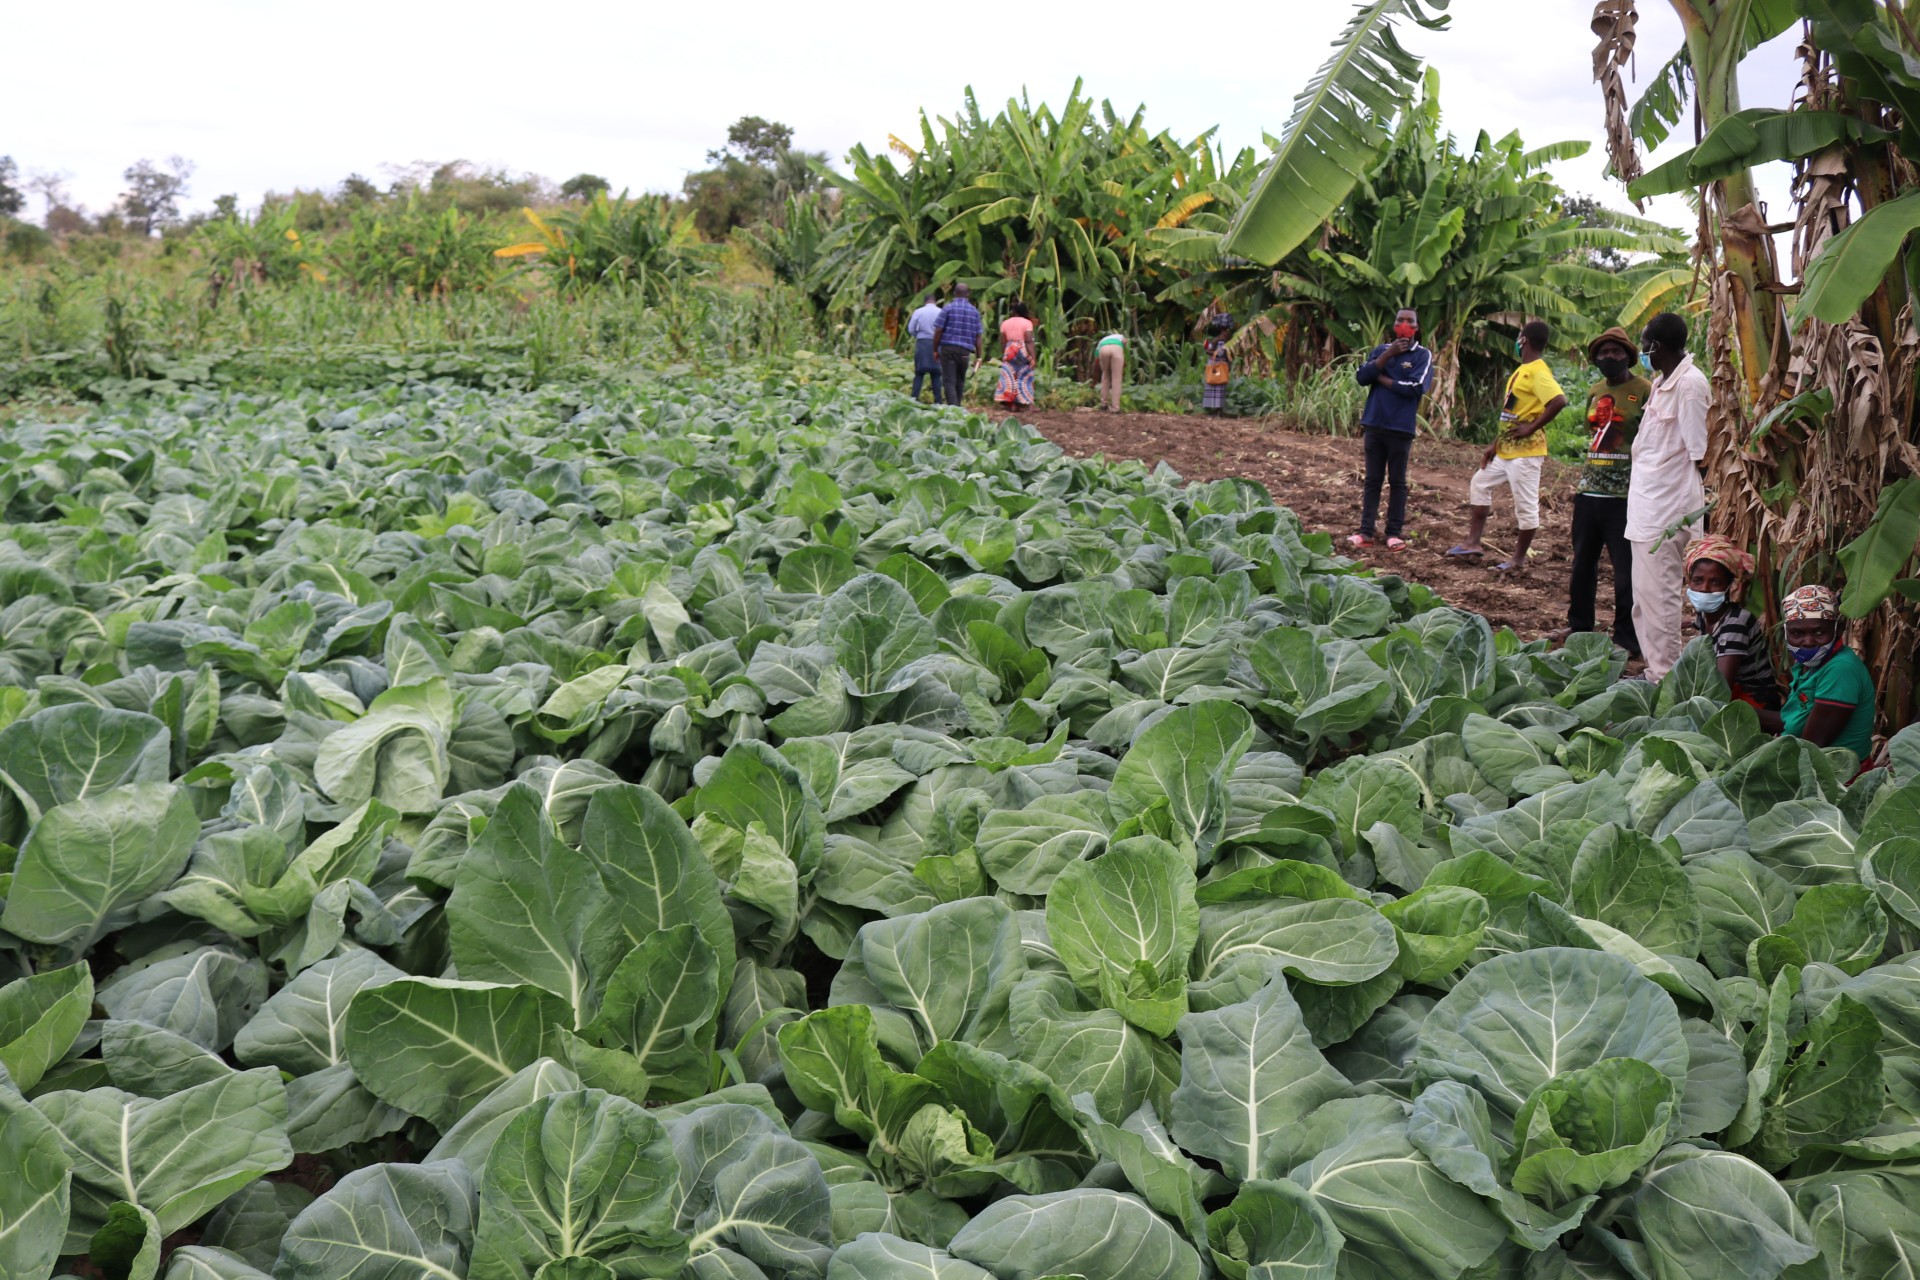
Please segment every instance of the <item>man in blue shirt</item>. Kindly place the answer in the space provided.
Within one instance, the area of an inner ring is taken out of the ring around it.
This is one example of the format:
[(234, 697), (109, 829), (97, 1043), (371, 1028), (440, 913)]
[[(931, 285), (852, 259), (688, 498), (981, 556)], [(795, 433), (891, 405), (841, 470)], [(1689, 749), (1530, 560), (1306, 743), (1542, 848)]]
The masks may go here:
[(1433, 373), (1432, 352), (1419, 343), (1417, 313), (1406, 307), (1396, 314), (1393, 341), (1376, 346), (1356, 371), (1356, 381), (1369, 389), (1361, 417), (1364, 438), (1365, 480), (1360, 532), (1347, 538), (1350, 546), (1361, 550), (1375, 545), (1376, 523), (1383, 479), (1388, 483), (1389, 493), (1385, 544), (1390, 551), (1405, 547), (1402, 537), (1408, 491), (1406, 477), (1407, 462), (1417, 429), (1417, 412), (1421, 398), (1431, 389)]
[(914, 374), (911, 396), (914, 401), (919, 401), (923, 380), (930, 379), (934, 404), (942, 402), (942, 381), (934, 340), (941, 310), (934, 293), (929, 292), (920, 307), (911, 314), (906, 327), (909, 336), (914, 342)]
[(982, 351), (983, 329), (979, 313), (970, 300), (970, 287), (963, 282), (955, 285), (954, 298), (940, 312), (934, 335), (934, 342), (938, 352), (941, 378), (947, 405), (960, 406), (970, 360)]

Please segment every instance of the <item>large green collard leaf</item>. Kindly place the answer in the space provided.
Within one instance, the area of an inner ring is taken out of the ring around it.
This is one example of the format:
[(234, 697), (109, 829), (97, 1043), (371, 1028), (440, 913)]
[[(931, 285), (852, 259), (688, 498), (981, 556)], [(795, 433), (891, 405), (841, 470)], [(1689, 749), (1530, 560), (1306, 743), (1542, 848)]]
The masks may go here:
[[(930, 1184), (935, 1193), (952, 1196), (985, 1191), (1001, 1180), (1026, 1193), (1056, 1192), (1081, 1184), (1094, 1162), (1081, 1135), (1079, 1118), (1065, 1095), (1038, 1069), (961, 1041), (945, 1041), (926, 1055), (915, 1073), (935, 1085), (956, 1114), (986, 1140), (986, 1148), (976, 1140), (969, 1145), (966, 1161), (974, 1166), (935, 1175)], [(925, 1113), (915, 1116), (915, 1124), (926, 1124), (935, 1118)], [(956, 1123), (950, 1129), (957, 1137), (962, 1130)]]
[(1249, 991), (1271, 974), (1288, 972), (1315, 983), (1343, 986), (1364, 982), (1390, 970), (1401, 952), (1394, 926), (1370, 903), (1342, 897), (1319, 899), (1239, 902), (1200, 909), (1200, 937), (1195, 966), (1203, 983)]
[(1181, 1082), (1172, 1094), (1169, 1124), (1174, 1139), (1187, 1151), (1214, 1160), (1234, 1180), (1275, 1175), (1263, 1157), (1269, 1135), (1299, 1120), (1325, 1102), (1348, 1093), (1349, 1083), (1323, 1059), (1284, 980), (1275, 978), (1249, 1000), (1208, 1013), (1190, 1013), (1180, 1021)]
[(866, 988), (912, 1026), (913, 1058), (948, 1040), (982, 1041), (1006, 1023), (1011, 989), (1026, 969), (1025, 951), (1017, 918), (1010, 908), (995, 899), (969, 898), (921, 913), (865, 924), (857, 936), (847, 964), (856, 964)]
[(57, 1257), (67, 1250), (71, 1160), (54, 1128), (38, 1111), (15, 1100), (0, 1099), (0, 1168), (6, 1171), (0, 1182), (0, 1274), (38, 1280), (51, 1275)]
[(515, 1073), (512, 1077), (489, 1093), (444, 1132), (442, 1138), (427, 1154), (426, 1163), (454, 1160), (463, 1163), (474, 1178), (480, 1176), (493, 1147), (506, 1126), (528, 1105), (552, 1094), (578, 1091), (584, 1084), (574, 1071), (553, 1059), (543, 1058)]
[(1061, 874), (1047, 900), (1047, 928), (1061, 961), (1080, 989), (1153, 1035), (1169, 1035), (1186, 1009), (1186, 967), (1198, 937), (1199, 919), (1192, 865), (1170, 845), (1152, 836), (1121, 840), (1098, 859), (1073, 864)]
[(178, 1248), (171, 1255), (165, 1280), (272, 1280), (270, 1274), (227, 1250), (211, 1246), (191, 1245)]
[(1153, 722), (1133, 741), (1114, 776), (1110, 796), (1123, 812), (1140, 812), (1165, 799), (1174, 825), (1203, 851), (1210, 850), (1220, 833), (1228, 810), (1226, 780), (1252, 740), (1253, 721), (1246, 711), (1234, 702), (1207, 700), (1176, 708)]
[(1639, 972), (1630, 961), (1603, 952), (1554, 947), (1499, 956), (1476, 967), (1440, 1001), (1422, 1025), (1414, 1069), (1423, 1081), (1454, 1079), (1480, 1090), (1498, 1115), (1512, 1118), (1540, 1086), (1557, 1076), (1615, 1057), (1637, 1058), (1659, 1070), (1679, 1091), (1684, 1089), (1689, 1055), (1679, 1016), (1671, 997)]
[(560, 999), (536, 987), (433, 979), (405, 978), (359, 990), (348, 1006), (344, 1035), (347, 1057), (360, 1081), (380, 1099), (445, 1129), (493, 1089), (546, 1053), (555, 1028), (572, 1017)]
[(1830, 1277), (1860, 1277), (1864, 1280), (1893, 1280), (1913, 1274), (1915, 1256), (1920, 1253), (1920, 1187), (1911, 1168), (1889, 1168), (1825, 1173), (1794, 1179), (1788, 1185), (1796, 1205), (1804, 1217), (1822, 1256), (1809, 1273)]
[(67, 1053), (88, 1019), (94, 996), (93, 976), (84, 962), (24, 977), (0, 987), (0, 1066), (18, 1089), (31, 1091), (50, 1067)]
[(48, 1093), (33, 1103), (58, 1132), (73, 1169), (72, 1208), (66, 1251), (81, 1250), (117, 1200), (152, 1211), (164, 1236), (190, 1224), (251, 1181), (288, 1165), (294, 1156), (286, 1134), (287, 1100), (278, 1072), (264, 1069), (234, 1073), (159, 1099), (146, 1099), (112, 1088)]
[(237, 1059), (248, 1066), (273, 1065), (297, 1076), (346, 1063), (345, 1026), (349, 1008), (357, 992), (402, 978), (407, 975), (369, 951), (356, 950), (307, 968), (268, 1000), (235, 1037), (233, 1048)]
[(1130, 1186), (1158, 1213), (1181, 1225), (1191, 1242), (1204, 1246), (1209, 1229), (1201, 1201), (1210, 1181), (1207, 1173), (1176, 1146), (1149, 1102), (1118, 1125), (1103, 1120), (1095, 1109), (1092, 1094), (1082, 1094), (1073, 1100), (1082, 1120), (1082, 1136), (1097, 1156), (1116, 1165)]
[(447, 787), (452, 767), (448, 746), (454, 727), (453, 701), (444, 683), (437, 680), (425, 684), (392, 687), (371, 702), (367, 715), (328, 735), (320, 744), (313, 766), (315, 782), (339, 805), (357, 806), (375, 798), (403, 814), (433, 813)]
[(991, 1273), (935, 1248), (886, 1233), (864, 1233), (836, 1250), (827, 1272), (827, 1280), (991, 1280)]
[(47, 708), (0, 729), (0, 775), (25, 807), (30, 822), (54, 807), (99, 795), (124, 784), (165, 782), (170, 768), (170, 737), (163, 723), (150, 715), (77, 703)]
[(1243, 1184), (1232, 1203), (1208, 1216), (1207, 1227), (1214, 1264), (1228, 1280), (1334, 1280), (1344, 1239), (1325, 1209), (1304, 1189), (1294, 1182), (1255, 1179)]
[(1412, 1145), (1450, 1179), (1485, 1198), (1506, 1222), (1512, 1239), (1533, 1250), (1551, 1248), (1563, 1234), (1576, 1228), (1597, 1197), (1589, 1195), (1551, 1210), (1524, 1197), (1503, 1175), (1512, 1155), (1494, 1134), (1490, 1115), (1482, 1095), (1455, 1081), (1441, 1081), (1427, 1087), (1415, 1101), (1408, 1122), (1408, 1138)]
[(479, 1214), (468, 1280), (531, 1280), (547, 1266), (569, 1259), (591, 1259), (607, 1263), (615, 1276), (637, 1278), (657, 1274), (677, 1256), (679, 1243), (673, 1228), (673, 1192), (679, 1171), (665, 1129), (636, 1103), (595, 1090), (550, 1095), (525, 1108), (503, 1131), (490, 1156), (479, 1190)]
[(143, 782), (92, 793), (48, 808), (34, 826), (20, 852), (0, 927), (32, 941), (84, 949), (108, 931), (127, 923), (137, 908), (181, 873), (190, 855), (200, 825), (186, 794), (164, 783)]
[(267, 968), (259, 959), (233, 947), (177, 943), (152, 953), (117, 971), (96, 989), (96, 1003), (115, 1019), (152, 1025), (179, 1034), (208, 1050), (223, 1051), (264, 999), (268, 984)]
[(824, 819), (819, 801), (808, 792), (798, 769), (772, 748), (758, 741), (744, 740), (733, 745), (698, 792), (698, 810), (743, 833), (758, 824), (773, 841), (776, 851), (804, 874), (810, 874), (819, 864), (824, 848)]
[(1346, 1241), (1340, 1257), (1340, 1275), (1376, 1280), (1425, 1275), (1442, 1280), (1485, 1262), (1505, 1239), (1505, 1226), (1480, 1197), (1446, 1176), (1411, 1144), (1402, 1104), (1392, 1099), (1375, 1097), (1331, 1101), (1293, 1128), (1275, 1135), (1272, 1159), (1291, 1170), (1288, 1177), (1314, 1197)]
[(111, 1206), (104, 1223), (92, 1236), (87, 1252), (89, 1261), (106, 1275), (123, 1277), (127, 1280), (157, 1280), (162, 1238), (156, 1217), (149, 1210), (123, 1202), (117, 1202)]
[(1639, 833), (1607, 823), (1592, 831), (1581, 844), (1570, 873), (1570, 891), (1566, 905), (1577, 915), (1600, 921), (1626, 933), (1653, 952), (1691, 957), (1698, 951), (1701, 926), (1693, 886), (1676, 853)]
[(1083, 1009), (1070, 982), (1063, 974), (1037, 975), (1017, 986), (1009, 1001), (1011, 1032), (1018, 1051), (1015, 1056), (1046, 1074), (1071, 1098), (1090, 1095), (1100, 1115), (1115, 1123), (1134, 1113), (1173, 1071), (1164, 1066), (1172, 1051), (1110, 1009)]
[(1674, 1108), (1675, 1085), (1647, 1063), (1630, 1058), (1611, 1058), (1559, 1076), (1538, 1088), (1522, 1107), (1514, 1122), (1516, 1151), (1512, 1179), (1515, 1189), (1548, 1205), (1561, 1205), (1619, 1186), (1655, 1156), (1665, 1142)]
[(754, 1108), (732, 1103), (701, 1107), (666, 1123), (680, 1171), (675, 1193), (677, 1227), (686, 1235), (693, 1266), (710, 1254), (733, 1252), (774, 1276), (815, 1277), (823, 1275), (830, 1256), (831, 1196), (818, 1162), (804, 1146), (774, 1129), (772, 1120)]
[(1074, 792), (1063, 796), (1043, 795), (1017, 811), (995, 810), (981, 821), (975, 850), (987, 874), (1000, 886), (1015, 893), (1045, 895), (1065, 867), (1104, 851), (1113, 825), (1109, 803), (1104, 795), (1092, 792)]
[(475, 1195), (464, 1165), (451, 1161), (431, 1164), (376, 1164), (352, 1171), (296, 1217), (287, 1230), (274, 1272), (275, 1280), (459, 1280), (464, 1274), (475, 1228)]
[[(712, 1037), (719, 1007), (722, 977), (717, 957), (692, 924), (681, 923), (652, 934), (624, 958), (608, 982), (603, 1008), (586, 1034), (604, 1045), (619, 1045), (632, 1055), (634, 1069), (644, 1072), (661, 1099), (684, 1100), (703, 1092), (711, 1073)], [(575, 1067), (586, 1070), (576, 1051)]]
[(896, 692), (909, 687), (913, 680), (896, 678), (904, 666), (937, 651), (933, 627), (921, 614), (911, 594), (898, 583), (883, 575), (870, 573), (855, 578), (834, 592), (822, 606), (819, 625), (821, 639), (831, 646), (851, 692), (865, 696)]
[(1809, 1230), (1786, 1191), (1756, 1164), (1730, 1152), (1698, 1150), (1681, 1144), (1665, 1152), (1632, 1196), (1632, 1213), (1655, 1280), (1689, 1280), (1704, 1275), (1738, 1276), (1769, 1280), (1789, 1267), (1816, 1257)]
[[(581, 832), (581, 851), (595, 861), (611, 898), (608, 927), (617, 927), (636, 945), (663, 929), (690, 922), (714, 954), (722, 976), (722, 991), (734, 961), (734, 932), (711, 863), (687, 825), (651, 788), (627, 784), (599, 787), (588, 802)], [(724, 814), (742, 813), (765, 822), (772, 809), (764, 797), (722, 802)], [(776, 794), (782, 807), (792, 801), (783, 785)]]
[(1042, 1277), (1076, 1275), (1088, 1280), (1198, 1280), (1203, 1270), (1200, 1256), (1174, 1229), (1134, 1195), (1086, 1188), (1039, 1196), (1009, 1196), (990, 1205), (956, 1235), (948, 1248), (953, 1255), (980, 1266), (1004, 1280), (1038, 1280)]
[(868, 1142), (868, 1159), (898, 1185), (928, 1182), (955, 1169), (971, 1170), (987, 1155), (955, 1114), (945, 1108), (943, 1091), (930, 1079), (893, 1069), (881, 1056), (871, 1011), (865, 1005), (835, 1005), (782, 1026), (777, 1036), (788, 1085), (805, 1106), (832, 1117), (838, 1125)]
[(592, 1015), (600, 987), (610, 974), (621, 938), (613, 905), (592, 859), (563, 845), (534, 787), (516, 784), (502, 799), (484, 830), (458, 865), (446, 911), (450, 951), (460, 974), (472, 980), (536, 986), (561, 998), (573, 1012), (571, 1026), (582, 1026)]

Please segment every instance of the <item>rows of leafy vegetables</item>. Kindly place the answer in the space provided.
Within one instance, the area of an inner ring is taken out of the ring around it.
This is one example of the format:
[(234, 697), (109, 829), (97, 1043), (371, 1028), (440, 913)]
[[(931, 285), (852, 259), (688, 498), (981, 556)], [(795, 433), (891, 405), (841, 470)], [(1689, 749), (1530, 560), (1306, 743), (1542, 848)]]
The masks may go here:
[(877, 1280), (1843, 1277), (1906, 1275), (1920, 1242), (1920, 743), (1896, 738), (1892, 767), (1842, 787), (1855, 762), (1764, 735), (1697, 649), (1659, 686), (1629, 682), (1597, 636), (1548, 653), (1395, 579), (1360, 576), (1254, 486), (1067, 459), (1036, 435), (813, 380), (749, 374), (520, 396), (410, 386), (322, 399), (187, 398), (15, 430), (0, 446), (0, 830), (12, 872), (0, 878), (0, 1275), (37, 1280), (69, 1266), (114, 1280)]

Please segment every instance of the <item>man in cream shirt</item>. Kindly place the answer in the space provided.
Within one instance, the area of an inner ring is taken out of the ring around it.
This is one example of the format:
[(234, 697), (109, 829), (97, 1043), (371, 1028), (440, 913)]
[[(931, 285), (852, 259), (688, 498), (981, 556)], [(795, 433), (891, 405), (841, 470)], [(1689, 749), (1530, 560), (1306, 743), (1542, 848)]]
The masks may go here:
[(1659, 680), (1677, 663), (1682, 647), (1685, 548), (1701, 530), (1697, 520), (1675, 528), (1705, 506), (1703, 479), (1711, 385), (1687, 352), (1688, 329), (1682, 317), (1670, 312), (1655, 316), (1642, 331), (1642, 362), (1656, 374), (1633, 448), (1625, 533), (1632, 550), (1633, 620), (1650, 680)]

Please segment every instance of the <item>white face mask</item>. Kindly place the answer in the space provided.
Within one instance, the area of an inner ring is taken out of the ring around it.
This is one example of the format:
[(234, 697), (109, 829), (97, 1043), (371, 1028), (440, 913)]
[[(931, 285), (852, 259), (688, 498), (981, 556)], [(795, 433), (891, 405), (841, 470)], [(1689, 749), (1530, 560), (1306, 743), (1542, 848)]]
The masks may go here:
[(1696, 611), (1704, 613), (1713, 613), (1724, 607), (1727, 601), (1727, 593), (1723, 591), (1710, 593), (1697, 591), (1689, 588), (1686, 593), (1690, 602)]

